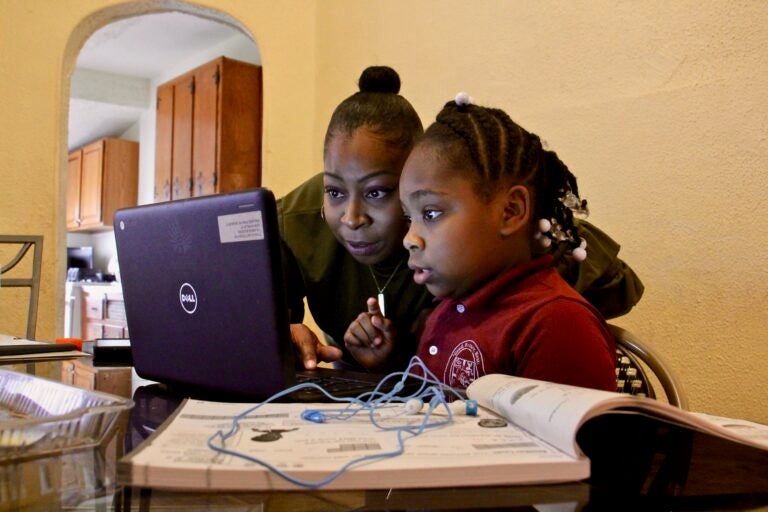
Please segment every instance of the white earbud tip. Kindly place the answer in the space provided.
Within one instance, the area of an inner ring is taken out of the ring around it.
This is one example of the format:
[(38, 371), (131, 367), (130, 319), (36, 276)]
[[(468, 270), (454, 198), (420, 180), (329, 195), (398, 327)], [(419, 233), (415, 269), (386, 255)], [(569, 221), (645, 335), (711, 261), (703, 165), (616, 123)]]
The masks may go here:
[(423, 407), (423, 401), (418, 398), (412, 398), (407, 400), (405, 404), (405, 411), (407, 414), (414, 415), (419, 413)]

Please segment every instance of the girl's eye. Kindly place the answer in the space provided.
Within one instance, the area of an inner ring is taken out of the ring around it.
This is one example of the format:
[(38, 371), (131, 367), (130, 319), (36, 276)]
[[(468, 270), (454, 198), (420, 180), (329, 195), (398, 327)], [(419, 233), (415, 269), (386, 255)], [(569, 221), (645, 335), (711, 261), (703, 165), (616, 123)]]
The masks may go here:
[(443, 212), (439, 210), (431, 209), (425, 209), (422, 214), (423, 219), (426, 221), (433, 221), (437, 219)]

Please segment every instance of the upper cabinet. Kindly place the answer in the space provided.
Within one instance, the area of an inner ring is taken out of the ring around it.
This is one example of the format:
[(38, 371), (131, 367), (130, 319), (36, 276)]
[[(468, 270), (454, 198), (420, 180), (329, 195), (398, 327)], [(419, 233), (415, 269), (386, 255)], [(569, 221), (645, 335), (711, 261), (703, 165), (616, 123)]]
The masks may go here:
[(66, 224), (69, 231), (96, 231), (111, 228), (113, 216), (117, 209), (136, 205), (138, 194), (138, 143), (131, 141), (107, 138), (92, 143), (70, 153), (68, 164), (67, 188)]
[(154, 198), (156, 202), (232, 191), (260, 186), (261, 180), (262, 75), (260, 66), (221, 57), (157, 87), (157, 124)]

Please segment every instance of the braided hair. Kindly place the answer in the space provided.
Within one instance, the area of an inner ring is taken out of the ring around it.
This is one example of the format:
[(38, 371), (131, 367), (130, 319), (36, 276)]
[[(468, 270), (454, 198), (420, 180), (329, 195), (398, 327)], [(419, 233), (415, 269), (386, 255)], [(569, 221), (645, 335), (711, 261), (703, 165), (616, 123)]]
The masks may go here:
[(410, 149), (423, 132), (423, 126), (419, 117), (412, 105), (399, 94), (401, 79), (395, 70), (386, 66), (370, 66), (363, 71), (358, 81), (359, 91), (342, 101), (336, 108), (331, 117), (324, 141), (324, 148), (326, 152), (333, 137), (339, 134), (349, 135), (363, 125), (375, 133), (384, 137), (390, 142), (403, 149)]
[(580, 249), (583, 253), (585, 246), (574, 223), (574, 214), (587, 216), (587, 201), (579, 199), (576, 178), (554, 152), (544, 149), (539, 137), (518, 125), (503, 110), (474, 105), (464, 93), (460, 93), (455, 101), (448, 102), (438, 114), (435, 122), (427, 128), (420, 142), (441, 147), (440, 156), (454, 169), (468, 172), (475, 191), (481, 198), (488, 199), (503, 186), (509, 184), (519, 184), (528, 187), (532, 197), (532, 219), (543, 219), (530, 227), (545, 248), (551, 243), (564, 243), (572, 250)]

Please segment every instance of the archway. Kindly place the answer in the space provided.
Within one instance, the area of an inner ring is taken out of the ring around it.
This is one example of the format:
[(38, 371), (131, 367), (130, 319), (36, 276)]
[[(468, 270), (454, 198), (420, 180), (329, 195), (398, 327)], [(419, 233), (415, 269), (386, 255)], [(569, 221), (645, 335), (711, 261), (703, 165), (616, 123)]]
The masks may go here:
[[(158, 84), (212, 58), (224, 56), (259, 64), (261, 59), (258, 48), (253, 38), (241, 23), (225, 13), (190, 5), (179, 1), (168, 1), (153, 5), (137, 2), (106, 8), (95, 13), (82, 21), (71, 34), (64, 56), (61, 105), (65, 105), (60, 125), (62, 156), (58, 174), (60, 206), (56, 211), (63, 212), (66, 201), (67, 164), (69, 152), (81, 144), (103, 137), (125, 138), (139, 142), (140, 150), (138, 203), (151, 202), (154, 167), (155, 93)], [(110, 263), (114, 258), (114, 238), (111, 231), (84, 234), (67, 232), (64, 215), (60, 213), (56, 233), (56, 251), (64, 255), (67, 246), (89, 246), (94, 248), (94, 266), (108, 275)], [(70, 297), (72, 287), (60, 285), (65, 281), (64, 264), (57, 268), (58, 296), (76, 312), (78, 307), (62, 297)], [(72, 319), (74, 315), (64, 307), (64, 314), (57, 314), (57, 334), (71, 335), (72, 320), (61, 322), (61, 318)], [(138, 43), (128, 43), (126, 48), (115, 50), (124, 38), (139, 37)], [(105, 52), (120, 51), (121, 58), (104, 59)], [(163, 51), (175, 52), (164, 65), (162, 60)], [(148, 39), (164, 47), (147, 49)], [(209, 47), (201, 48), (202, 41), (210, 41)], [(152, 38), (154, 26), (157, 38)]]

